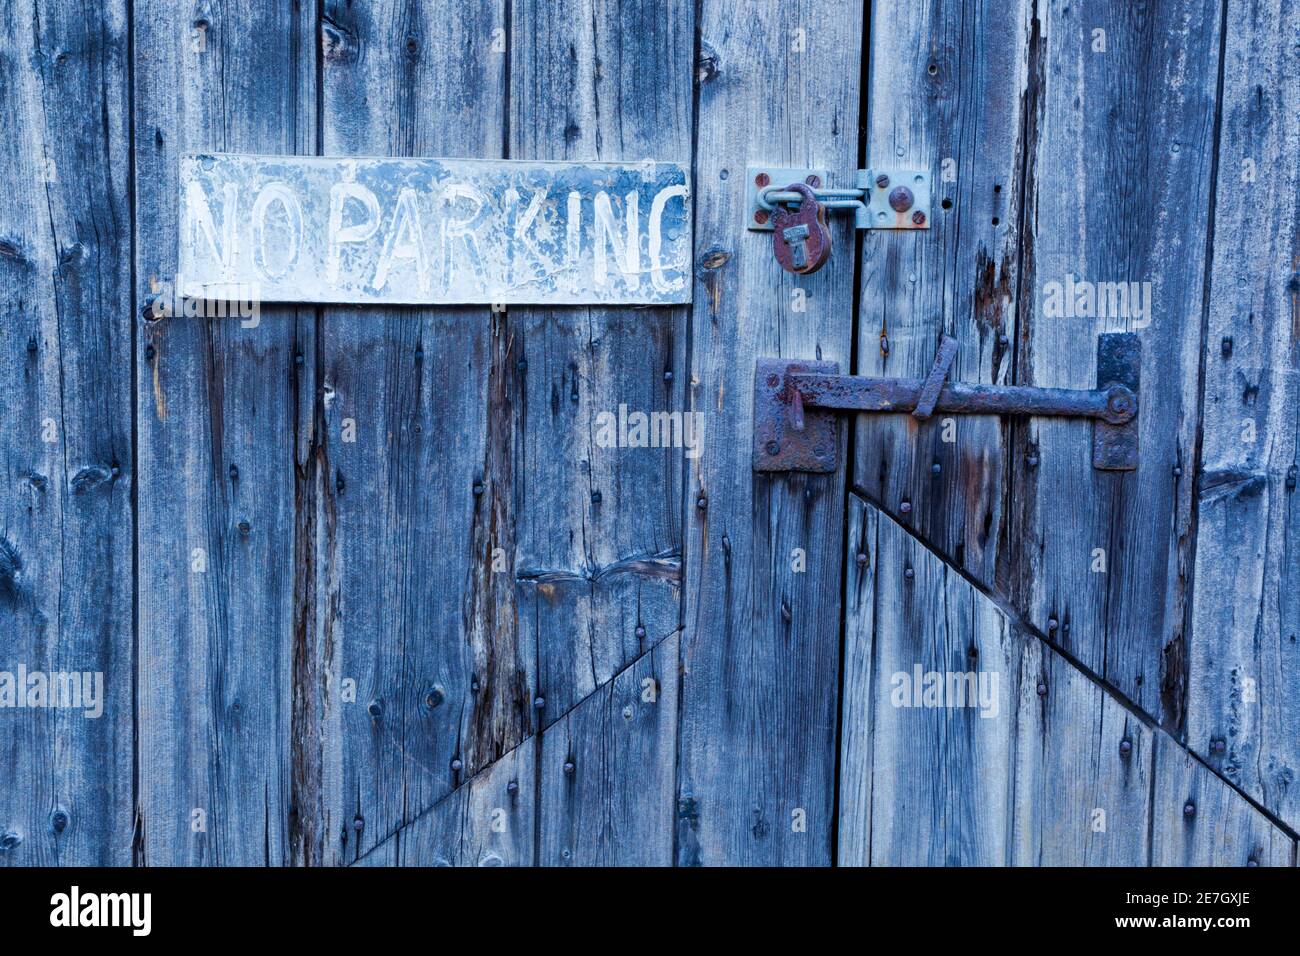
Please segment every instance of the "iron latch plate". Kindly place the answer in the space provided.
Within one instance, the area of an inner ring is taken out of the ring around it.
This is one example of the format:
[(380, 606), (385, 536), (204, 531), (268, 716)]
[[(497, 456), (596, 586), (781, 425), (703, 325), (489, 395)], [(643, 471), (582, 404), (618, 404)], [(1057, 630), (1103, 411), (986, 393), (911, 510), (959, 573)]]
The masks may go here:
[(795, 394), (786, 381), (788, 375), (803, 373), (837, 374), (840, 369), (838, 363), (823, 361), (795, 361), (777, 358), (759, 358), (756, 363), (754, 385), (754, 435), (753, 468), (756, 472), (795, 471), (820, 473), (835, 472), (839, 462), (840, 425), (834, 410), (804, 407), (802, 429), (796, 428), (797, 416), (792, 405)]

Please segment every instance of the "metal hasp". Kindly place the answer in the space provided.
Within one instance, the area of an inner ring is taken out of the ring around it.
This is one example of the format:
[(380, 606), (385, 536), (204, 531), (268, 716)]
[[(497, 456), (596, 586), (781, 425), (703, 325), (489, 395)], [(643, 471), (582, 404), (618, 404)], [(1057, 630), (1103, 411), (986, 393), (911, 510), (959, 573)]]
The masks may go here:
[(821, 169), (752, 165), (747, 168), (745, 213), (747, 229), (758, 231), (773, 231), (773, 217), (778, 206), (801, 203), (803, 197), (791, 188), (800, 183), (810, 188), (814, 198), (828, 211), (853, 211), (855, 229), (921, 230), (930, 228), (931, 176), (927, 170), (891, 168), (854, 170), (851, 186), (830, 187), (828, 171)]
[(1098, 337), (1097, 389), (1081, 390), (1020, 386), (944, 383), (957, 347), (954, 340), (943, 337), (933, 370), (925, 380), (840, 375), (838, 363), (759, 358), (755, 368), (753, 469), (758, 472), (798, 471), (833, 472), (839, 465), (839, 428), (835, 412), (910, 413), (921, 421), (933, 414), (969, 414), (1093, 418), (1093, 466), (1099, 470), (1132, 471), (1138, 466), (1138, 402), (1141, 350), (1137, 333), (1106, 333)]

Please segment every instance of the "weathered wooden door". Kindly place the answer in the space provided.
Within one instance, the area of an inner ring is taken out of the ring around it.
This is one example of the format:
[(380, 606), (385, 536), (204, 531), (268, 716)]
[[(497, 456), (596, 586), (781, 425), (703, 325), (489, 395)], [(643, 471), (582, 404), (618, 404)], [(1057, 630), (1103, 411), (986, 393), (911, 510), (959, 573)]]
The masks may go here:
[[(1299, 520), (1295, 512), (1300, 146), (1296, 11), (1289, 0), (802, 2), (539, 0), (336, 0), (225, 5), (196, 0), (112, 0), (92, 7), (14, 0), (0, 8), (0, 84), (6, 108), (1, 205), (0, 671), (101, 675), (98, 717), (13, 696), (0, 713), (0, 861), (19, 864), (1294, 864), (1300, 817)], [(149, 303), (177, 269), (181, 157), (199, 152), (681, 163), (692, 172), (694, 272), (690, 307), (266, 305), (258, 320), (158, 318)], [(844, 373), (923, 377), (944, 334), (959, 341), (951, 382), (1092, 388), (1099, 333), (1136, 332), (1142, 341), (1138, 470), (1094, 470), (1088, 422), (1030, 417), (846, 415), (835, 472), (754, 473), (753, 377), (760, 357), (835, 362)], [(830, 171), (830, 186), (851, 186), (859, 168), (924, 168), (934, 181), (928, 230), (855, 232), (850, 216), (831, 214), (832, 258), (812, 276), (783, 272), (768, 234), (748, 230), (747, 167), (759, 163)], [(659, 412), (697, 426), (668, 448), (600, 435), (601, 424)]]

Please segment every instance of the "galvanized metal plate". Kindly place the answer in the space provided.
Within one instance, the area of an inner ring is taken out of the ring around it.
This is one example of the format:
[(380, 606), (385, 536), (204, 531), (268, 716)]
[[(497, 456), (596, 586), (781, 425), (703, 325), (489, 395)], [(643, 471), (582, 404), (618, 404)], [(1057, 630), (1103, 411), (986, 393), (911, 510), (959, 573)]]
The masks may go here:
[(751, 230), (772, 232), (774, 228), (769, 211), (762, 208), (758, 201), (758, 191), (770, 185), (781, 187), (797, 183), (807, 183), (812, 176), (820, 186), (829, 186), (828, 170), (817, 169), (756, 165), (747, 167), (745, 205), (746, 227)]
[[(1126, 386), (1135, 396), (1140, 395), (1141, 345), (1138, 333), (1107, 333), (1098, 336), (1097, 384), (1100, 389), (1115, 385)], [(1138, 467), (1139, 455), (1139, 415), (1135, 415), (1130, 421), (1117, 426), (1098, 419), (1094, 422), (1093, 445), (1093, 463), (1095, 468), (1105, 470), (1132, 471)]]
[(777, 358), (758, 358), (755, 366), (753, 415), (754, 423), (753, 470), (757, 472), (792, 471), (823, 473), (836, 471), (839, 460), (839, 423), (834, 411), (809, 407), (803, 408), (803, 429), (795, 428), (797, 417), (793, 404), (795, 391), (785, 383), (787, 375), (806, 373), (835, 374), (839, 371), (838, 363), (822, 361), (795, 361)]
[(687, 168), (675, 163), (602, 164), (444, 159), (352, 158), (202, 154), (181, 159), (181, 213), (177, 285), (185, 295), (199, 298), (291, 302), (382, 304), (683, 304), (691, 301), (691, 191)]
[(931, 214), (931, 177), (929, 172), (915, 169), (884, 168), (858, 171), (856, 185), (864, 190), (864, 207), (855, 214), (855, 226), (859, 229), (881, 229), (902, 230), (929, 229)]

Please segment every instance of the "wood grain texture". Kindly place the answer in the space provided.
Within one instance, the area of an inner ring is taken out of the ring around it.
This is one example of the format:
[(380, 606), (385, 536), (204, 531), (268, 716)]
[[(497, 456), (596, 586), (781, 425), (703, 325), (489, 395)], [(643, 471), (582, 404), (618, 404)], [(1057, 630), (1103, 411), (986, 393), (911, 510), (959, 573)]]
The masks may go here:
[(1237, 792), (1169, 738), (1162, 737), (1158, 744), (1151, 811), (1154, 820), (1151, 864), (1157, 866), (1295, 866), (1296, 841), (1249, 805)]
[[(322, 429), (318, 466), (322, 519), (315, 527), (321, 586), (316, 682), (325, 726), (322, 773), (324, 859), (353, 861), (450, 792), (459, 782), (515, 747), (531, 729), (532, 649), (519, 646), (508, 570), (493, 572), (494, 548), (511, 553), (508, 397), (511, 375), (508, 332), (485, 307), (325, 309), (321, 323)], [(504, 3), (328, 2), (322, 28), (322, 148), (328, 155), (364, 155), (501, 157), (505, 111), (505, 54), (493, 49), (493, 31), (506, 25)], [(356, 702), (343, 700), (342, 681), (356, 681)]]
[(98, 704), (83, 707), (14, 709), (11, 697), (0, 716), (0, 865), (123, 865), (131, 862), (133, 632), (132, 499), (135, 476), (132, 428), (128, 73), (126, 4), (112, 2), (85, 9), (21, 1), (0, 8), (0, 176), (7, 185), (0, 201), (0, 384), (0, 641), (0, 669), (15, 681), (20, 668), (45, 675), (77, 673), (100, 685)]
[(1300, 612), (1300, 499), (1296, 490), (1300, 395), (1300, 222), (1296, 213), (1300, 188), (1300, 73), (1296, 68), (1295, 27), (1300, 11), (1294, 3), (1228, 3), (1217, 189), (1213, 227), (1213, 269), (1208, 291), (1204, 360), (1203, 435), (1197, 484), (1198, 520), (1189, 656), (1188, 743), (1196, 753), (1291, 827), (1300, 830)]
[[(536, 650), (542, 725), (549, 728), (539, 754), (539, 864), (669, 863), (675, 759), (678, 667), (662, 662), (670, 642), (655, 653), (653, 670), (660, 704), (629, 704), (649, 663), (609, 684), (627, 665), (681, 629), (683, 447), (606, 447), (598, 428), (603, 414), (683, 412), (687, 309), (511, 308), (508, 321), (517, 349), (518, 391), (513, 394), (510, 427), (514, 438), (516, 555), (521, 641)], [(688, 3), (519, 2), (512, 6), (509, 155), (513, 159), (692, 162), (694, 11)], [(550, 723), (598, 688), (606, 703), (583, 705), (587, 719), (567, 718), (563, 729)], [(619, 712), (626, 705), (655, 717), (609, 717), (616, 702)], [(577, 766), (573, 774), (564, 774), (565, 754)]]
[[(844, 865), (974, 865), (1097, 866), (1289, 864), (1294, 841), (1165, 732), (1154, 727), (1007, 613), (899, 525), (854, 494), (850, 498), (838, 862)], [(929, 699), (914, 689), (915, 669), (940, 674), (947, 689), (952, 675), (975, 674), (976, 688), (997, 689), (980, 697), (976, 708), (949, 690)]]
[[(1098, 333), (1139, 330), (1142, 342), (1140, 466), (1136, 472), (1100, 472), (1091, 467), (1092, 428), (1076, 420), (1033, 419), (1016, 431), (1014, 510), (1009, 539), (1014, 601), (1034, 626), (1175, 733), (1183, 733), (1186, 675), (1185, 615), (1191, 556), (1191, 489), (1174, 468), (1188, 469), (1194, 451), (1207, 218), (1210, 198), (1219, 39), (1219, 7), (1212, 0), (1140, 7), (1106, 0), (1054, 0), (1037, 11), (1030, 62), (1031, 72), (1022, 263), (1025, 274), (1015, 374), (1020, 384), (1093, 388)], [(1071, 282), (1150, 284), (1149, 311), (1107, 295), (1107, 316), (1056, 314), (1050, 297)]]
[(678, 635), (673, 632), (542, 733), (540, 753), (539, 866), (670, 866), (673, 862), (675, 759), (678, 700)]
[[(293, 655), (296, 624), (298, 533), (295, 511), (310, 441), (315, 326), (310, 311), (264, 308), (255, 328), (229, 318), (137, 317), (138, 372), (135, 385), (141, 489), (138, 513), (139, 612), (138, 627), (139, 810), (143, 834), (138, 863), (279, 865), (289, 861), (292, 824)], [(211, 150), (293, 153), (315, 151), (314, 15), (307, 7), (278, 3), (237, 10), (203, 4), (198, 12), (161, 0), (145, 0), (135, 5), (136, 301), (147, 305), (155, 293), (154, 282), (171, 282), (175, 267), (179, 156), (186, 151)]]
[[(862, 242), (856, 374), (921, 378), (930, 370), (941, 335), (952, 335), (960, 344), (948, 381), (1010, 383), (1020, 278), (1019, 226), (1023, 193), (1024, 131), (1032, 8), (1028, 2), (986, 5), (947, 0), (924, 3), (891, 0), (872, 4), (867, 155), (868, 167), (904, 166), (929, 170), (933, 178), (930, 230), (922, 232), (867, 231)], [(962, 568), (992, 587), (998, 579), (1008, 491), (1006, 425), (996, 417), (940, 415), (924, 423), (905, 415), (861, 415), (857, 420), (854, 485)]]
[[(838, 474), (755, 476), (751, 471), (753, 370), (757, 356), (836, 360), (847, 370), (850, 354), (853, 256), (840, 253), (812, 277), (793, 279), (776, 265), (768, 236), (743, 231), (745, 166), (751, 161), (844, 171), (856, 168), (862, 6), (846, 2), (736, 4), (706, 0), (700, 5), (696, 187), (712, 199), (697, 205), (696, 242), (697, 275), (691, 337), (690, 408), (705, 413), (704, 452), (688, 464), (685, 504), (687, 543), (677, 848), (679, 865), (828, 864), (831, 858), (839, 604), (844, 476)], [(850, 225), (841, 218), (832, 228), (840, 250), (853, 248)], [(803, 289), (807, 311), (794, 311), (795, 289)]]

